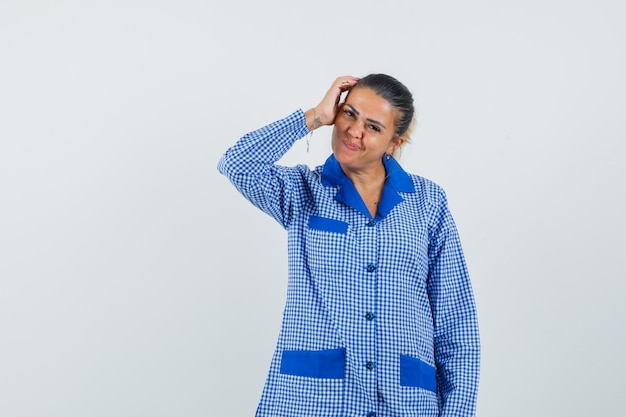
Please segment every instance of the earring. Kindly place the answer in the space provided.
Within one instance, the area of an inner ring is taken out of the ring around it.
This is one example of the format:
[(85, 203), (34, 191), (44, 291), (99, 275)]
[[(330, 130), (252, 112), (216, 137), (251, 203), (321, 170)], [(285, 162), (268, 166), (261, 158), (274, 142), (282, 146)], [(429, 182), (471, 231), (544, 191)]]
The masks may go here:
[(388, 154), (385, 154), (387, 160), (391, 159), (392, 155)]

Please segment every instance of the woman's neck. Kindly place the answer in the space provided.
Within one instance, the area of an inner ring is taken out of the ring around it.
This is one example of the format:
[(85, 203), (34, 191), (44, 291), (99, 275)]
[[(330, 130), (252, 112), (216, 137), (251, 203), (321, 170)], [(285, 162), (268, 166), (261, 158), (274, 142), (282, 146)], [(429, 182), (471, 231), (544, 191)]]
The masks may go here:
[(378, 188), (382, 189), (386, 178), (386, 171), (384, 166), (382, 163), (368, 169), (351, 169), (341, 166), (341, 167), (345, 174), (359, 191), (361, 189), (366, 190)]
[(375, 217), (386, 179), (386, 171), (384, 165), (382, 164), (367, 170), (350, 170), (342, 167), (346, 176), (350, 179), (361, 198), (365, 204), (372, 217)]

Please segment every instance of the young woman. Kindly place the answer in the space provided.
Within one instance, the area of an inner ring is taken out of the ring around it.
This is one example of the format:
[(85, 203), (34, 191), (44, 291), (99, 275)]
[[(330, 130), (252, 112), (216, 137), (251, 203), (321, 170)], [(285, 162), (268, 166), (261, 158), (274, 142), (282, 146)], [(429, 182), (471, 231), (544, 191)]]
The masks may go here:
[[(282, 329), (256, 416), (278, 417), (359, 416), (365, 417), (420, 416), (474, 416), (478, 381), (480, 344), (474, 300), (459, 238), (442, 189), (431, 181), (405, 172), (392, 155), (408, 140), (414, 116), (413, 97), (407, 88), (391, 76), (373, 73), (361, 79), (349, 76), (337, 78), (316, 108), (300, 111), (242, 137), (221, 159), (218, 167), (247, 199), (275, 219), (288, 231), (289, 279)], [(298, 140), (322, 125), (333, 125), (332, 154), (323, 165), (311, 171), (307, 166), (285, 167), (275, 163)], [(343, 92), (348, 91), (344, 102), (339, 102)]]

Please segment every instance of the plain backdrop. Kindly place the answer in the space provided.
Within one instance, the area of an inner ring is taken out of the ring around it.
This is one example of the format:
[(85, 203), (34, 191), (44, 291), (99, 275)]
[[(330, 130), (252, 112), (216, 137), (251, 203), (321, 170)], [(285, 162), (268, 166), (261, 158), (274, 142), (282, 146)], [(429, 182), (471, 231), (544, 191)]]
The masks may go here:
[[(480, 417), (626, 415), (625, 224), (626, 4), (623, 0), (429, 1), (244, 1), (154, 0), (65, 1), (0, 0), (0, 417), (253, 416), (277, 338), (286, 288), (286, 234), (277, 223), (247, 203), (215, 168), (221, 154), (244, 133), (318, 103), (335, 76), (384, 72), (396, 76), (414, 92), (419, 115), (413, 143), (406, 148), (401, 161), (406, 170), (434, 180), (446, 189), (462, 239), (479, 310), (483, 352), (478, 411)], [(281, 163), (319, 165), (329, 153), (329, 127), (314, 133), (309, 154), (304, 141), (299, 141)]]

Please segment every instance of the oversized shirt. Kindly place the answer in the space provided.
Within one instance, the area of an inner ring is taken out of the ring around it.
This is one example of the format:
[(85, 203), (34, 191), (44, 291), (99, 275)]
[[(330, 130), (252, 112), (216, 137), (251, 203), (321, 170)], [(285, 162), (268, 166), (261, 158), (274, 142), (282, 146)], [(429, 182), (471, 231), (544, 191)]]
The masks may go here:
[(281, 331), (257, 412), (257, 417), (419, 417), (462, 417), (474, 415), (479, 369), (479, 338), (474, 299), (458, 235), (442, 189), (428, 179), (406, 173), (394, 158), (382, 157), (387, 176), (376, 215), (373, 219), (354, 186), (332, 154), (323, 165), (312, 170), (306, 166), (285, 167), (275, 164), (295, 142), (310, 132), (301, 109), (287, 117), (246, 135), (223, 155), (217, 167), (246, 198), (281, 224), (288, 231), (288, 287)]

